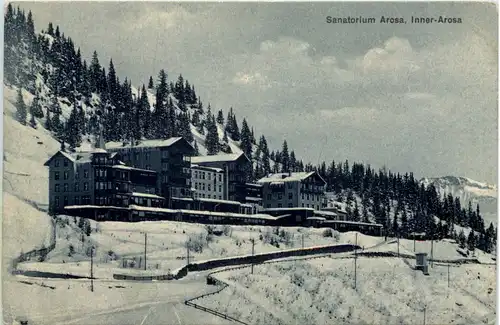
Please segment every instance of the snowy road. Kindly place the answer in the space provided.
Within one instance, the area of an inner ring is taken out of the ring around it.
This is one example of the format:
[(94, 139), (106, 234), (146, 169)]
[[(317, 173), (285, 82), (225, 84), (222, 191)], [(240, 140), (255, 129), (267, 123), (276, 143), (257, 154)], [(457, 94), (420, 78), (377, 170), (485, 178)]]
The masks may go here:
[(185, 305), (182, 298), (179, 301), (156, 304), (149, 306), (145, 306), (126, 311), (111, 312), (107, 314), (91, 316), (67, 322), (65, 324), (84, 325), (98, 325), (102, 324), (111, 325), (174, 325), (201, 324), (231, 324), (232, 322)]

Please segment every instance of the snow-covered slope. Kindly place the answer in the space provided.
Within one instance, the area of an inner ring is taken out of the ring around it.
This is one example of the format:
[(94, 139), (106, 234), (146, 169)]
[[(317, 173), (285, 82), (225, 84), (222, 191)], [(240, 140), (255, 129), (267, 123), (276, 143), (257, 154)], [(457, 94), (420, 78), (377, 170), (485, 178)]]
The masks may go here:
[[(9, 259), (19, 255), (21, 251), (25, 252), (49, 244), (51, 229), (51, 223), (50, 218), (45, 211), (48, 205), (48, 173), (43, 164), (52, 154), (58, 150), (59, 145), (45, 129), (39, 126), (38, 129), (22, 125), (14, 119), (16, 109), (14, 105), (16, 97), (16, 91), (4, 86), (4, 110), (3, 114), (4, 140), (4, 153), (3, 162), (4, 166), (3, 183), (3, 226), (2, 254), (4, 258)], [(28, 93), (24, 93), (26, 103), (31, 103), (31, 98)]]
[(470, 201), (473, 205), (474, 210), (479, 203), (481, 213), (487, 225), (491, 222), (497, 223), (497, 197), (498, 193), (497, 186), (476, 181), (465, 177), (445, 176), (446, 177), (434, 178), (424, 178), (420, 181), (426, 186), (433, 184), (442, 196), (450, 194), (454, 197), (459, 197), (463, 206), (467, 207), (467, 206)]

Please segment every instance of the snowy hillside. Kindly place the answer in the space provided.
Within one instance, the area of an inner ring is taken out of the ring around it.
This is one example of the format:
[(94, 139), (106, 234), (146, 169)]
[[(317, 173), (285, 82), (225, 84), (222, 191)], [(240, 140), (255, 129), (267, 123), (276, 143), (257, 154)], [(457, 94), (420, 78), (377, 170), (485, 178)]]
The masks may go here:
[(461, 201), (462, 205), (466, 207), (470, 201), (473, 205), (474, 210), (478, 203), (486, 223), (492, 222), (496, 224), (497, 222), (497, 200), (498, 190), (496, 185), (493, 185), (476, 181), (465, 177), (445, 176), (446, 177), (434, 178), (425, 178), (420, 181), (426, 186), (433, 184), (442, 196), (450, 194), (454, 197), (458, 197)]
[[(48, 204), (48, 173), (43, 164), (59, 147), (59, 143), (53, 139), (49, 132), (42, 128), (35, 129), (29, 126), (23, 126), (14, 119), (16, 109), (13, 104), (16, 97), (16, 92), (4, 86), (4, 110), (3, 114), (4, 120), (3, 124), (4, 130), (4, 155), (3, 162), (4, 166), (3, 183), (3, 238), (2, 245), (3, 257), (9, 259), (18, 256), (21, 251), (26, 252), (44, 245), (48, 246), (51, 230), (51, 221), (46, 212)], [(25, 102), (31, 102), (29, 94), (25, 93)]]

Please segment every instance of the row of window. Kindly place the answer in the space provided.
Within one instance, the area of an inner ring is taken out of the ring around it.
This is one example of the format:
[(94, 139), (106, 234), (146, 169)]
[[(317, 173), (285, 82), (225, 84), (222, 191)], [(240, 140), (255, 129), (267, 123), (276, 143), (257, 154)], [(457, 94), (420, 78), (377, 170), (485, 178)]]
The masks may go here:
[[(278, 193), (278, 200), (282, 200), (283, 199), (283, 195), (282, 193)], [(288, 195), (288, 199), (291, 200), (293, 199), (293, 193), (289, 193)], [(268, 194), (267, 197), (268, 200), (272, 200), (272, 194)]]
[(301, 193), (302, 200), (310, 200), (310, 197), (312, 201), (320, 201), (321, 199), (322, 198), (318, 195), (312, 195)]
[[(74, 205), (78, 205), (83, 204), (81, 205), (86, 205), (90, 204), (90, 196), (86, 195), (81, 197), (77, 196), (73, 197), (73, 201), (72, 204)], [(60, 198), (59, 196), (55, 196), (54, 200), (54, 204), (57, 209), (61, 206)], [(68, 206), (70, 204), (67, 195), (63, 197), (62, 207)]]
[[(63, 192), (69, 192), (69, 185), (68, 183), (64, 183), (63, 186)], [(83, 185), (83, 191), (88, 191), (89, 189), (89, 184), (88, 182), (84, 182)], [(79, 192), (80, 190), (80, 185), (79, 183), (75, 183), (74, 186), (74, 190), (75, 192)], [(55, 192), (60, 192), (60, 184), (55, 184)]]
[[(196, 190), (200, 190), (205, 191), (205, 183), (195, 183), (194, 185)], [(212, 189), (211, 184), (207, 184), (207, 191), (212, 191)], [(222, 185), (219, 185), (218, 188), (218, 192), (222, 192)], [(214, 191), (217, 191), (217, 186), (214, 186)]]
[[(311, 205), (302, 203), (302, 207), (311, 208), (316, 208), (314, 209), (319, 210), (319, 205), (316, 205), (316, 206), (312, 204)], [(293, 204), (292, 203), (288, 203), (288, 208), (292, 208), (293, 206)], [(278, 208), (283, 208), (283, 205), (280, 203), (278, 203)], [(271, 204), (267, 204), (266, 207), (267, 208), (271, 208)]]
[(218, 180), (220, 182), (222, 182), (222, 175), (220, 172), (217, 176), (217, 174), (210, 172), (200, 171), (194, 170), (194, 178), (197, 179), (205, 179), (212, 180), (212, 177), (215, 181), (218, 175)]
[[(69, 171), (64, 171), (63, 174), (63, 179), (65, 180), (69, 179)], [(59, 180), (60, 178), (60, 172), (56, 171), (54, 173), (54, 178), (55, 180)], [(89, 173), (87, 169), (85, 169), (84, 172), (84, 178), (88, 178), (89, 177)], [(79, 174), (77, 171), (75, 174), (75, 179), (79, 179)]]
[(221, 200), (223, 199), (221, 195), (218, 196), (214, 194), (213, 195), (209, 194), (199, 193), (194, 193), (194, 197), (196, 198), (200, 198), (217, 199)]

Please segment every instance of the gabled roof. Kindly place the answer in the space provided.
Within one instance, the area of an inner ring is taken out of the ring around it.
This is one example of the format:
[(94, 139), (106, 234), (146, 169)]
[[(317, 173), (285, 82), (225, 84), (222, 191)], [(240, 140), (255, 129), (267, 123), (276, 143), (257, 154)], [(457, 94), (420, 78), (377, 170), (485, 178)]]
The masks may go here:
[(62, 156), (68, 159), (74, 163), (82, 163), (91, 162), (91, 160), (92, 152), (81, 152), (69, 153), (61, 150), (57, 152), (44, 163), (44, 166), (49, 166), (51, 161), (58, 156)]
[(271, 174), (257, 181), (257, 183), (270, 183), (275, 182), (279, 183), (286, 182), (290, 182), (301, 181), (306, 179), (313, 175), (315, 175), (319, 178), (326, 184), (326, 183), (322, 177), (314, 171), (310, 171), (312, 172), (301, 172), (285, 173), (281, 173)]
[(181, 140), (185, 141), (188, 145), (192, 147), (187, 140), (181, 137), (172, 137), (168, 139), (143, 140), (142, 139), (139, 143), (132, 146), (129, 144), (125, 144), (122, 142), (107, 142), (105, 145), (107, 149), (111, 149), (132, 148), (137, 148), (160, 147), (168, 147), (173, 145)]
[(244, 156), (246, 160), (250, 161), (246, 155), (242, 152), (241, 153), (229, 154), (212, 155), (206, 156), (197, 156), (191, 157), (191, 162), (194, 164), (206, 163), (211, 162), (230, 162), (238, 160), (241, 156)]

